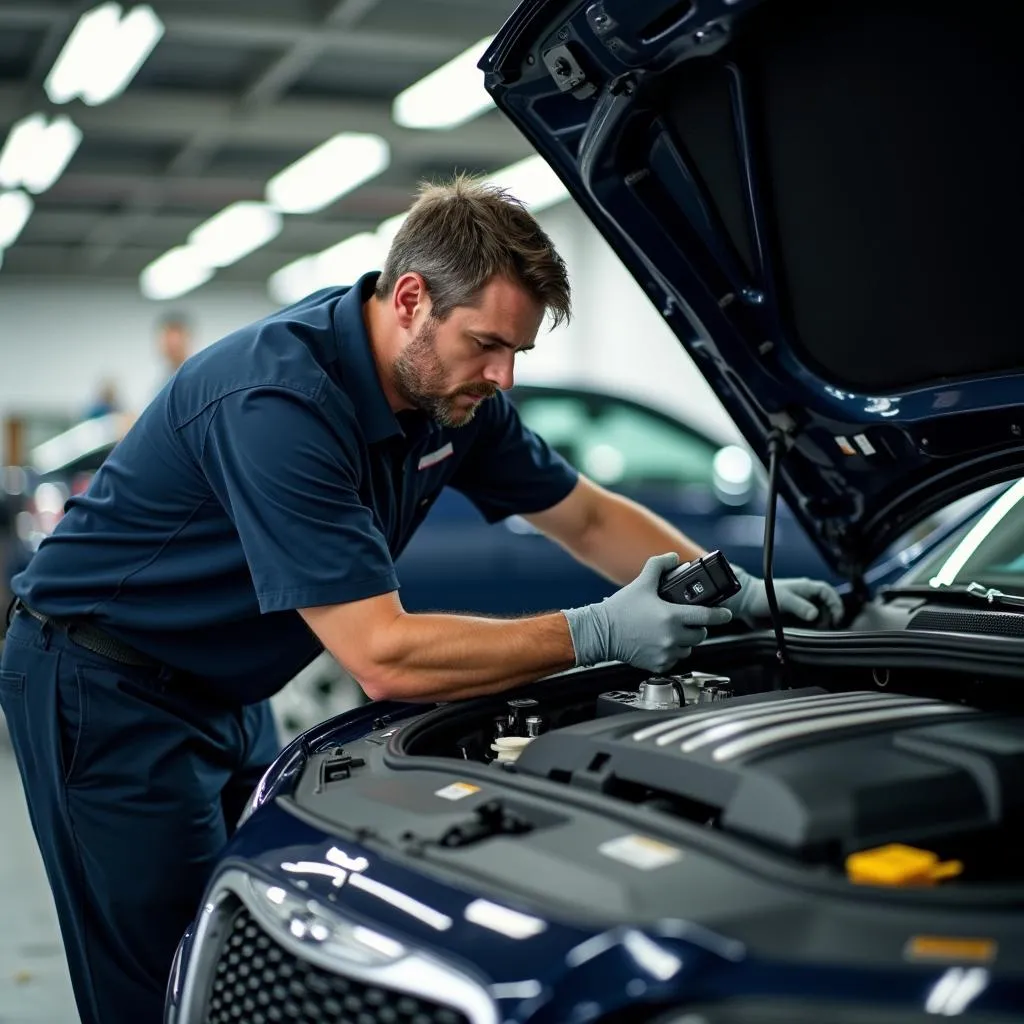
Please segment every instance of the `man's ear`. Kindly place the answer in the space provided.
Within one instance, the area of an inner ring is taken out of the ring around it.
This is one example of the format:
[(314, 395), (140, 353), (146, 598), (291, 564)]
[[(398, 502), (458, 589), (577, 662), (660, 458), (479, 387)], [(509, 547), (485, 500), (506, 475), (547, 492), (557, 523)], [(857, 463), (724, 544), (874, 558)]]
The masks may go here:
[(398, 279), (392, 292), (392, 305), (398, 323), (404, 329), (410, 328), (419, 314), (421, 319), (423, 313), (429, 314), (432, 305), (424, 278), (416, 272), (407, 272)]

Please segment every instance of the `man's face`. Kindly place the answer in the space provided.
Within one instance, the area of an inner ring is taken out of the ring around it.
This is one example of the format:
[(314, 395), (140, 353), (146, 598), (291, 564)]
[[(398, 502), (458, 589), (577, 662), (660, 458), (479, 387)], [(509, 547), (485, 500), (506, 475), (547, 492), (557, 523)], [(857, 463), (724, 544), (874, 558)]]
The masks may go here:
[(456, 427), (469, 424), (481, 402), (513, 386), (514, 360), (517, 353), (532, 348), (545, 310), (518, 285), (497, 277), (482, 288), (477, 305), (457, 307), (442, 321), (425, 314), (393, 366), (395, 388), (405, 401), (429, 414), (443, 426)]

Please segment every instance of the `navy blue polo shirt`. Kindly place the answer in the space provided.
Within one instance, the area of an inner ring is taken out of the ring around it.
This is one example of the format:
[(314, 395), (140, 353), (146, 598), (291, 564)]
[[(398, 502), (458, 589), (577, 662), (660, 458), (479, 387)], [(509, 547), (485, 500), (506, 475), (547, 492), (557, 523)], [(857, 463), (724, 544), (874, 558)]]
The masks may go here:
[(12, 585), (28, 606), (54, 617), (87, 618), (155, 659), (208, 680), (213, 691), (229, 699), (252, 703), (273, 693), (323, 649), (294, 609), (359, 600), (396, 590), (399, 583), (393, 563), (445, 485), (461, 490), (490, 522), (551, 507), (567, 495), (577, 481), (575, 471), (523, 424), (505, 395), (483, 402), (469, 425), (446, 429), (420, 412), (393, 413), (380, 386), (363, 318), (363, 304), (372, 294), (376, 273), (347, 288), (327, 289), (230, 335), (188, 360), (112, 452), (83, 495), (70, 500), (65, 517)]

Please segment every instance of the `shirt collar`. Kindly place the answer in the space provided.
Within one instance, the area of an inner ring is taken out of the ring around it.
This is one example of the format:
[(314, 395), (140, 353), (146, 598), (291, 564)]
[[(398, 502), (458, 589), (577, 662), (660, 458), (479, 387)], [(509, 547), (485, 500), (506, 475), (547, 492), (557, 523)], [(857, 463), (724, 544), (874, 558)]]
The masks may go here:
[(334, 320), (336, 350), (345, 389), (353, 403), (366, 440), (371, 443), (402, 436), (404, 432), (384, 393), (378, 374), (363, 316), (363, 306), (373, 293), (379, 273), (372, 272), (360, 277), (342, 297), (335, 307)]

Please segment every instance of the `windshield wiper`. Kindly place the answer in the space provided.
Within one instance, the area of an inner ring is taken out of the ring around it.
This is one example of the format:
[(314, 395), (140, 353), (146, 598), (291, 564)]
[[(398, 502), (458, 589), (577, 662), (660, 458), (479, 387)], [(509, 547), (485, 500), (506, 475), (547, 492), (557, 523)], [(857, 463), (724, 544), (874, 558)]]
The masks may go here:
[(896, 587), (885, 587), (880, 589), (879, 596), (884, 598), (921, 597), (931, 602), (952, 603), (962, 603), (965, 596), (982, 600), (991, 605), (1005, 607), (1024, 608), (1024, 595), (1007, 594), (995, 588), (991, 588), (976, 582), (968, 584), (946, 584), (939, 587), (923, 584), (913, 584)]
[(963, 593), (982, 600), (989, 604), (1014, 607), (1024, 607), (1024, 595), (1007, 594), (995, 588), (986, 587), (976, 582), (972, 582), (966, 586)]

